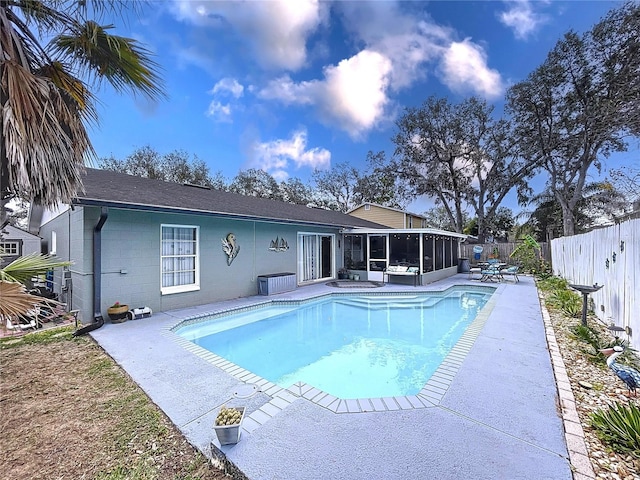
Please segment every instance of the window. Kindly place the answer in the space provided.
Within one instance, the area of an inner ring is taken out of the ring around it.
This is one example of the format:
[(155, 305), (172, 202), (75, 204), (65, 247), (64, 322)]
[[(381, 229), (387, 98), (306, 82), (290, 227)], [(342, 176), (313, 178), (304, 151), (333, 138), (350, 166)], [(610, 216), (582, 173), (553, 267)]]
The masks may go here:
[(442, 270), (444, 267), (444, 241), (442, 237), (435, 237), (435, 270)]
[(451, 238), (446, 238), (445, 236), (444, 240), (445, 254), (444, 266), (445, 268), (453, 266), (452, 251), (452, 245), (453, 239)]
[(199, 290), (199, 226), (161, 225), (161, 294), (167, 294)]
[(363, 234), (346, 234), (344, 237), (344, 266), (349, 269), (362, 270), (366, 270), (366, 236)]
[(368, 211), (370, 210), (370, 206), (369, 204), (365, 204), (364, 209), (366, 210), (364, 211)]
[(423, 235), (423, 272), (430, 272), (434, 270), (434, 237), (431, 235)]
[(50, 255), (56, 255), (57, 251), (57, 235), (55, 231), (52, 231), (51, 234)]
[(389, 257), (390, 265), (402, 265), (414, 267), (420, 267), (420, 234), (394, 234), (390, 236)]
[(20, 246), (21, 242), (19, 241), (14, 241), (9, 240), (0, 242), (0, 249), (2, 249), (1, 255), (12, 256), (20, 256), (21, 252)]
[(334, 263), (334, 235), (326, 234), (304, 233), (298, 233), (298, 277), (301, 282), (306, 282), (329, 278), (333, 277)]

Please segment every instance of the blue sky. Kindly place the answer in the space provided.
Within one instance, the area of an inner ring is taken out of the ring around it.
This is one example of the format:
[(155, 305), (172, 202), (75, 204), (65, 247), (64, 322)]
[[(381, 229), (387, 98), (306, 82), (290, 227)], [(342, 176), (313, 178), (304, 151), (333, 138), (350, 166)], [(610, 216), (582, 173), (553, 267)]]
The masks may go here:
[[(140, 147), (149, 145), (162, 154), (181, 149), (207, 162), (212, 172), (221, 171), (229, 180), (244, 168), (261, 168), (280, 180), (293, 176), (307, 180), (314, 168), (322, 169), (346, 161), (358, 167), (365, 165), (367, 152), (384, 150), (389, 158), (393, 152), (394, 123), (405, 107), (418, 106), (430, 95), (443, 96), (456, 103), (473, 94), (487, 99), (501, 112), (505, 90), (539, 65), (559, 38), (570, 29), (583, 33), (619, 2), (598, 1), (509, 1), (375, 2), (258, 1), (254, 2), (228, 1), (173, 0), (152, 2), (140, 17), (130, 17), (128, 22), (116, 21), (115, 34), (136, 38), (153, 51), (161, 68), (169, 99), (156, 103), (125, 95), (121, 96), (106, 88), (99, 91), (100, 126), (90, 132), (98, 156), (124, 158)], [(419, 204), (412, 205), (414, 212), (423, 210)]]

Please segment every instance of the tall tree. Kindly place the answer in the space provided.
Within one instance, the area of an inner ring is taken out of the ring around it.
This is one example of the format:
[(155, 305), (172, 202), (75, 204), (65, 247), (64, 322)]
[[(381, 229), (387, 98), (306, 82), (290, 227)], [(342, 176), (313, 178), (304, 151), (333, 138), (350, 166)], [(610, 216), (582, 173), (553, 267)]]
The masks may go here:
[(5, 217), (5, 205), (12, 198), (16, 197), (48, 206), (70, 201), (81, 186), (81, 176), (85, 159), (95, 155), (86, 130), (87, 125), (97, 123), (95, 100), (90, 89), (106, 79), (117, 91), (128, 91), (155, 99), (164, 96), (157, 72), (157, 64), (151, 60), (149, 51), (135, 40), (110, 34), (111, 25), (101, 25), (89, 18), (88, 2), (95, 8), (92, 13), (100, 14), (107, 10), (119, 14), (128, 2), (115, 0), (90, 2), (71, 0), (6, 0), (0, 2), (0, 106), (2, 113), (0, 160), (0, 223)]
[[(451, 218), (443, 206), (436, 206), (426, 210), (423, 214), (426, 219), (428, 227), (433, 228), (450, 231), (454, 231), (456, 227), (452, 224)], [(463, 222), (465, 226), (469, 223), (468, 213), (463, 212)], [(474, 234), (477, 234), (477, 230)]]
[(356, 206), (356, 187), (359, 177), (358, 170), (346, 162), (342, 162), (335, 165), (328, 170), (315, 170), (312, 176), (316, 187), (316, 193), (319, 197), (317, 203), (324, 207), (343, 212), (346, 212)]
[(476, 216), (479, 240), (483, 241), (493, 217), (507, 194), (515, 187), (521, 192), (527, 189), (526, 180), (535, 172), (536, 164), (528, 159), (518, 155), (517, 146), (512, 134), (509, 121), (493, 119), (493, 107), (473, 96), (456, 105), (443, 98), (430, 97), (421, 107), (408, 109), (397, 123), (398, 131), (393, 140), (396, 146), (396, 170), (412, 189), (413, 195), (418, 196), (424, 195), (435, 200), (436, 204), (445, 210), (455, 231), (462, 232), (465, 224), (464, 212), (470, 206)]
[(282, 200), (286, 202), (301, 205), (307, 205), (313, 202), (313, 193), (310, 187), (302, 182), (299, 178), (293, 177), (279, 183), (279, 187)]
[(599, 170), (601, 159), (613, 152), (626, 150), (625, 136), (640, 134), (640, 8), (637, 3), (627, 3), (613, 10), (590, 31), (581, 36), (571, 31), (562, 38), (548, 55), (544, 63), (530, 74), (526, 80), (511, 87), (507, 95), (507, 110), (515, 121), (521, 147), (528, 157), (538, 160), (549, 175), (548, 186), (562, 209), (563, 231), (566, 236), (576, 232), (576, 208), (582, 197), (590, 168), (594, 166)]
[[(611, 183), (605, 181), (588, 183), (583, 189), (583, 194), (574, 211), (574, 223), (575, 233), (581, 233), (589, 230), (596, 226), (613, 222), (624, 212), (627, 205), (625, 198)], [(520, 227), (531, 234), (539, 241), (544, 241), (561, 236), (564, 232), (563, 225), (562, 207), (551, 190), (549, 187), (532, 198), (530, 203), (536, 207), (531, 211), (521, 213), (527, 221)]]
[(252, 196), (277, 200), (282, 200), (282, 194), (277, 181), (268, 173), (262, 170), (256, 169), (248, 169), (238, 173), (229, 186), (229, 191), (243, 195)]
[(374, 153), (370, 150), (367, 155), (367, 167), (361, 171), (346, 162), (339, 163), (325, 171), (315, 171), (313, 175), (317, 199), (316, 203), (330, 209), (346, 212), (359, 205), (367, 202), (397, 208), (404, 208), (407, 199), (403, 196), (403, 186), (394, 170), (392, 164), (387, 163), (384, 152)]
[(640, 202), (640, 168), (636, 168), (625, 166), (619, 168), (610, 170), (609, 174), (610, 178), (610, 181), (621, 194), (625, 196), (626, 199), (629, 203)]
[(118, 160), (114, 156), (100, 159), (99, 164), (102, 169), (115, 171), (143, 177), (178, 183), (188, 183), (224, 189), (224, 180), (219, 172), (215, 178), (211, 177), (207, 163), (195, 156), (191, 160), (187, 152), (178, 150), (162, 155), (150, 146), (146, 146), (136, 150), (124, 160)]
[(384, 206), (401, 209), (405, 208), (408, 202), (406, 196), (405, 187), (395, 171), (392, 164), (386, 161), (385, 151), (381, 151), (376, 153), (369, 151), (367, 155), (367, 168), (364, 173), (359, 173), (356, 179), (354, 198), (354, 202), (355, 206), (365, 203), (372, 203)]

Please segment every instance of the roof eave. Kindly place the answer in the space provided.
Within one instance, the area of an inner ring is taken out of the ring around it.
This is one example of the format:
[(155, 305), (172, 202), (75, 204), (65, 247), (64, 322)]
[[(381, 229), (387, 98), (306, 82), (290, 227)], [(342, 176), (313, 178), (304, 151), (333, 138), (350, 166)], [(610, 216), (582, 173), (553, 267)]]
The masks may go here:
[(75, 198), (72, 205), (87, 206), (94, 206), (114, 208), (128, 210), (147, 211), (163, 213), (184, 214), (192, 214), (204, 216), (215, 216), (230, 219), (256, 221), (267, 223), (295, 224), (324, 227), (339, 228), (368, 228), (366, 227), (360, 227), (349, 224), (306, 221), (302, 220), (270, 217), (264, 217), (229, 213), (207, 210), (198, 210), (167, 206), (134, 204), (110, 200), (106, 201), (97, 199), (81, 198)]

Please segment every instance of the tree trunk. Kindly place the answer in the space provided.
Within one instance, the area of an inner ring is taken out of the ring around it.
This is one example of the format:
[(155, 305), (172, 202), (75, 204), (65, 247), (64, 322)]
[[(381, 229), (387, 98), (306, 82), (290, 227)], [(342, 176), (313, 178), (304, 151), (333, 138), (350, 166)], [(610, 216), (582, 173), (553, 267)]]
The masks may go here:
[(564, 236), (571, 236), (575, 234), (575, 221), (573, 211), (570, 206), (563, 202), (562, 204), (563, 224), (563, 230)]

